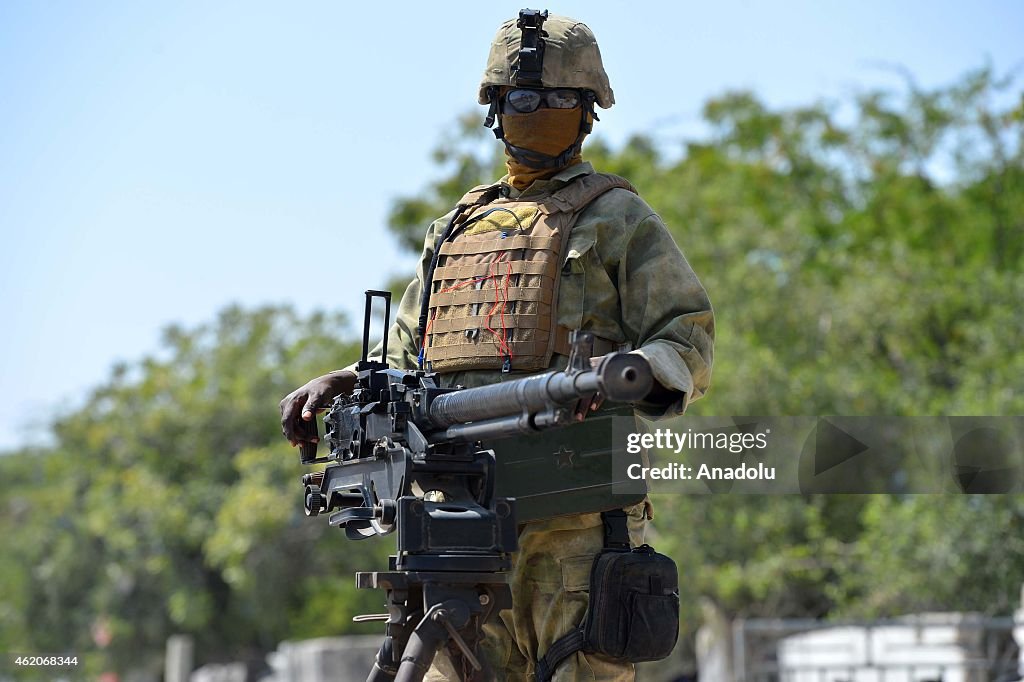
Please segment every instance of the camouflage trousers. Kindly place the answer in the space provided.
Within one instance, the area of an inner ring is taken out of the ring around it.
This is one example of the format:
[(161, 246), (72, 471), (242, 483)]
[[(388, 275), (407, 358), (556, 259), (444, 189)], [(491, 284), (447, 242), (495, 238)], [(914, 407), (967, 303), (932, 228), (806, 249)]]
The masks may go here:
[[(581, 623), (587, 608), (590, 572), (594, 559), (604, 546), (604, 532), (600, 514), (594, 513), (562, 517), (523, 524), (519, 538), (520, 549), (514, 556), (510, 578), (513, 606), (484, 626), (485, 637), (479, 648), (493, 671), (493, 679), (499, 682), (533, 682), (536, 662), (556, 640)], [(553, 682), (634, 682), (633, 664), (620, 662), (595, 654), (577, 652), (560, 663), (552, 678)], [(446, 651), (441, 651), (425, 678), (425, 682), (455, 681), (461, 679)], [(647, 502), (626, 508), (631, 539), (633, 546), (642, 544), (648, 509)]]

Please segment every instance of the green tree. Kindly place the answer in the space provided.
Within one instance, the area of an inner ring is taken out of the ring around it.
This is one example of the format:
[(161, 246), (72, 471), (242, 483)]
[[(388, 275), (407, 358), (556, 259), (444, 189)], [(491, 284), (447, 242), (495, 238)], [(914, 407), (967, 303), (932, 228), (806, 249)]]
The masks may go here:
[[(94, 391), (84, 407), (61, 418), (54, 428), (57, 442), (51, 452), (5, 457), (5, 503), (15, 512), (6, 544), (22, 539), (14, 548), (12, 598), (0, 621), (6, 650), (95, 651), (90, 631), (105, 622), (113, 637), (101, 665), (139, 665), (160, 654), (166, 636), (179, 632), (196, 633), (201, 661), (227, 658), (259, 660), (286, 637), (336, 634), (353, 630), (350, 620), (361, 609), (378, 611), (381, 598), (333, 586), (352, 583), (351, 572), (381, 564), (387, 542), (370, 542), (354, 553), (340, 534), (302, 515), (297, 481), (303, 469), (280, 435), (276, 404), (294, 386), (351, 360), (357, 351), (342, 317), (316, 314), (303, 319), (285, 307), (245, 311), (234, 307), (223, 310), (215, 322), (192, 330), (167, 328), (159, 354), (115, 369), (109, 382)], [(308, 619), (306, 604), (341, 593), (346, 598), (315, 622)], [(46, 541), (31, 543), (32, 534)]]

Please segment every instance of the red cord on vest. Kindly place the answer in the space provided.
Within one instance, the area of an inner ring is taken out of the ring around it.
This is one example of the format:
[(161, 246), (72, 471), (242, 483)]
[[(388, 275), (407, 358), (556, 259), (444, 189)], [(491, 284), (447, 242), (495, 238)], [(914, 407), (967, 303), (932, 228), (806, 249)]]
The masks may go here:
[[(512, 352), (507, 340), (508, 329), (505, 323), (504, 315), (508, 300), (508, 291), (512, 269), (512, 263), (505, 260), (508, 255), (508, 251), (502, 251), (491, 263), (491, 273), (442, 288), (438, 293), (446, 293), (458, 290), (470, 285), (476, 284), (490, 280), (494, 280), (495, 288), (495, 301), (487, 315), (485, 325), (487, 330), (494, 336), (498, 343), (498, 349), (497, 354), (511, 359)], [(425, 346), (426, 341), (430, 334), (437, 311), (435, 307), (424, 331), (421, 347)], [(500, 304), (500, 325), (501, 333), (490, 326), (490, 319), (495, 313)], [(506, 270), (503, 286), (499, 288), (498, 280), (502, 277), (497, 273), (497, 267), (503, 260), (506, 264)]]
[[(508, 256), (508, 251), (503, 251), (492, 263), (492, 273), (490, 277), (494, 279), (495, 301), (487, 315), (485, 325), (487, 330), (491, 332), (498, 342), (498, 353), (499, 357), (503, 356), (510, 359), (512, 354), (507, 341), (507, 330), (504, 319), (504, 312), (507, 302), (507, 290), (508, 274), (511, 270), (511, 263), (507, 262), (506, 285), (504, 289), (504, 300), (502, 300), (502, 290), (499, 286), (498, 281), (497, 265)], [(501, 306), (500, 320), (501, 324), (501, 334), (491, 326), (490, 321), (499, 305)]]

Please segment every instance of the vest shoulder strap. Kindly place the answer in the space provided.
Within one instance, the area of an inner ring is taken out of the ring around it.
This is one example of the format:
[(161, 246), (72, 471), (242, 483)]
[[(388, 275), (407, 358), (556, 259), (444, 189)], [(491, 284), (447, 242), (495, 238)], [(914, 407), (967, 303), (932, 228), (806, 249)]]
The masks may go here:
[(635, 194), (638, 192), (629, 181), (617, 175), (604, 173), (593, 173), (580, 177), (543, 200), (541, 204), (541, 210), (546, 213), (561, 212), (575, 212), (583, 208), (597, 198), (610, 190), (618, 188), (625, 189)]
[(470, 190), (458, 201), (458, 205), (468, 206), (483, 205), (490, 203), (496, 199), (501, 186), (499, 182), (491, 184), (481, 185), (475, 187)]

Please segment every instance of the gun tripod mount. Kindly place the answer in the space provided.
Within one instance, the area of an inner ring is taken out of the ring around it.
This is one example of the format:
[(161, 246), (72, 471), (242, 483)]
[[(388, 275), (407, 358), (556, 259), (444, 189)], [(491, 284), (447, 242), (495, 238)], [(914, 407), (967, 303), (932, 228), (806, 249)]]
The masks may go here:
[[(511, 596), (507, 582), (508, 557), (494, 554), (490, 565), (480, 565), (480, 556), (420, 555), (416, 563), (426, 566), (436, 564), (438, 570), (399, 570), (357, 573), (356, 578), (358, 588), (385, 589), (389, 613), (385, 616), (361, 617), (357, 620), (387, 619), (387, 634), (368, 678), (368, 682), (380, 682), (391, 679), (406, 682), (422, 680), (439, 650), (448, 645), (452, 664), (461, 680), (490, 680), (495, 678), (478, 654), (478, 645), (482, 637), (482, 626), (498, 610), (511, 607)], [(434, 514), (434, 521), (447, 515), (464, 513), (437, 506), (429, 510), (428, 504), (417, 500), (407, 504), (408, 511), (421, 521)], [(470, 531), (482, 536), (489, 529), (468, 514), (463, 520)], [(512, 509), (499, 502), (495, 507), (509, 522), (513, 520)], [(509, 539), (515, 541), (514, 532)], [(498, 570), (474, 570), (493, 568)]]
[(324, 470), (303, 475), (305, 514), (312, 516), (328, 513), (330, 525), (344, 528), (348, 538), (356, 540), (396, 532), (396, 553), (389, 558), (389, 571), (356, 573), (358, 588), (385, 590), (388, 613), (357, 617), (357, 621), (386, 620), (386, 636), (367, 681), (420, 682), (440, 649), (446, 647), (462, 681), (494, 679), (478, 652), (484, 624), (496, 611), (512, 606), (507, 576), (518, 541), (514, 500), (494, 497), (495, 457), (481, 442), (573, 424), (580, 419), (579, 404), (599, 392), (612, 402), (635, 402), (646, 396), (654, 383), (649, 364), (640, 355), (620, 353), (607, 354), (594, 369), (590, 365), (592, 336), (576, 333), (568, 369), (475, 388), (440, 388), (433, 372), (391, 370), (385, 362), (368, 359), (369, 322), (373, 298), (385, 299), (383, 358), (387, 357), (387, 331), (390, 325), (390, 292), (367, 291), (362, 356), (357, 366), (357, 384), (351, 395), (338, 396), (324, 420), (331, 454), (317, 458), (315, 442), (299, 451), (302, 464), (326, 463)]

